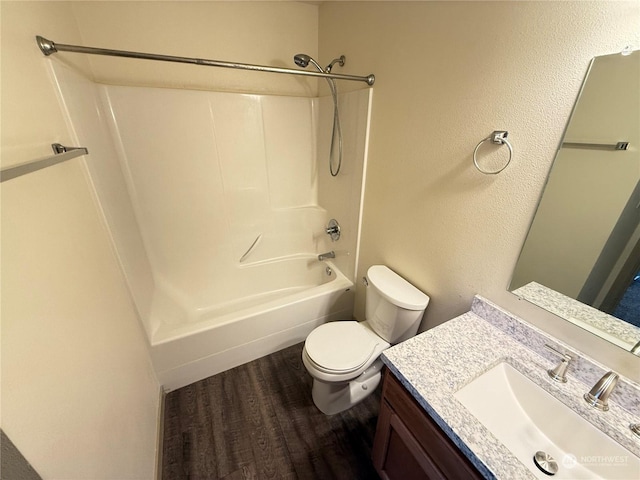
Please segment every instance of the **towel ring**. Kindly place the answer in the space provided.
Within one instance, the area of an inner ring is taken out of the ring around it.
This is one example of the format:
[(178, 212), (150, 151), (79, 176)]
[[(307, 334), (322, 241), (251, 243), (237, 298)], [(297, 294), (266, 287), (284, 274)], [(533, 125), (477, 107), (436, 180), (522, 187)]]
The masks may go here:
[[(491, 135), (485, 138), (478, 143), (474, 150), (473, 155), (473, 162), (475, 166), (481, 173), (486, 174), (494, 175), (499, 173), (505, 169), (509, 164), (512, 158), (513, 154), (513, 150), (511, 145), (506, 138), (509, 132), (506, 131), (494, 131)], [(477, 159), (477, 153), (482, 144), (487, 141), (490, 141), (494, 144), (500, 145), (504, 144), (508, 147), (509, 151), (509, 157), (506, 163), (502, 167), (497, 170), (491, 171), (483, 170), (479, 165)]]

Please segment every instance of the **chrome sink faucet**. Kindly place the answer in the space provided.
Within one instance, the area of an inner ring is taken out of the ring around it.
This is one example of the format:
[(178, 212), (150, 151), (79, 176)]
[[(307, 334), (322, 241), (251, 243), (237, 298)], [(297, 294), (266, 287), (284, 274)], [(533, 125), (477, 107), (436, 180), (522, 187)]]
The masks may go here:
[(615, 387), (619, 378), (618, 374), (614, 373), (613, 371), (609, 371), (599, 380), (589, 392), (584, 394), (585, 401), (590, 405), (600, 410), (605, 411), (609, 410), (608, 401), (609, 396)]

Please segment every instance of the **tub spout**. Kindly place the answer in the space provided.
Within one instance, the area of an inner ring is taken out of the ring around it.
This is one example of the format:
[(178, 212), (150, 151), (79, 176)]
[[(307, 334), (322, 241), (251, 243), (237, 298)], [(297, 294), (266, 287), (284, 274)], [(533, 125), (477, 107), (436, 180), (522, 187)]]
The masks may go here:
[(329, 258), (335, 258), (335, 252), (333, 251), (329, 251), (331, 252), (328, 252), (318, 255), (318, 259), (319, 261), (323, 261)]

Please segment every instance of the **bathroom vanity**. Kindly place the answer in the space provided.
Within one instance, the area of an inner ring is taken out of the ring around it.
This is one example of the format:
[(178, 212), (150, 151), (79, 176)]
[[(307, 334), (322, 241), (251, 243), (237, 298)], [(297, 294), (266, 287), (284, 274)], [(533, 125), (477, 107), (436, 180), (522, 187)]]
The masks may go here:
[[(586, 403), (583, 397), (607, 372), (606, 368), (547, 334), (480, 297), (475, 297), (470, 312), (384, 351), (382, 358), (387, 368), (373, 454), (374, 464), (382, 479), (463, 479), (474, 478), (521, 479), (550, 478), (534, 464), (534, 457), (539, 450), (553, 457), (558, 468), (554, 478), (595, 478), (618, 479), (640, 478), (640, 438), (628, 427), (640, 420), (640, 387), (631, 381), (622, 377), (610, 394), (608, 411), (597, 410)], [(545, 345), (571, 357), (565, 383), (552, 380), (547, 372), (559, 365), (558, 356)], [(523, 409), (529, 416), (516, 417)]]
[(385, 373), (381, 403), (372, 455), (375, 468), (383, 479), (482, 479), (483, 477), (438, 426), (424, 411), (410, 393), (404, 388), (396, 377), (387, 369)]

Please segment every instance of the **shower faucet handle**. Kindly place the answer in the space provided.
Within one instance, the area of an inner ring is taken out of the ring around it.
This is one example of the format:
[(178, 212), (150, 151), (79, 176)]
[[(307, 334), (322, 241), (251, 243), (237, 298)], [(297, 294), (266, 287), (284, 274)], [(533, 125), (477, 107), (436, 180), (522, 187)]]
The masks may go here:
[(339, 224), (336, 219), (331, 219), (328, 224), (327, 229), (326, 227), (325, 231), (331, 238), (332, 242), (334, 242), (340, 239), (341, 232), (341, 228)]

